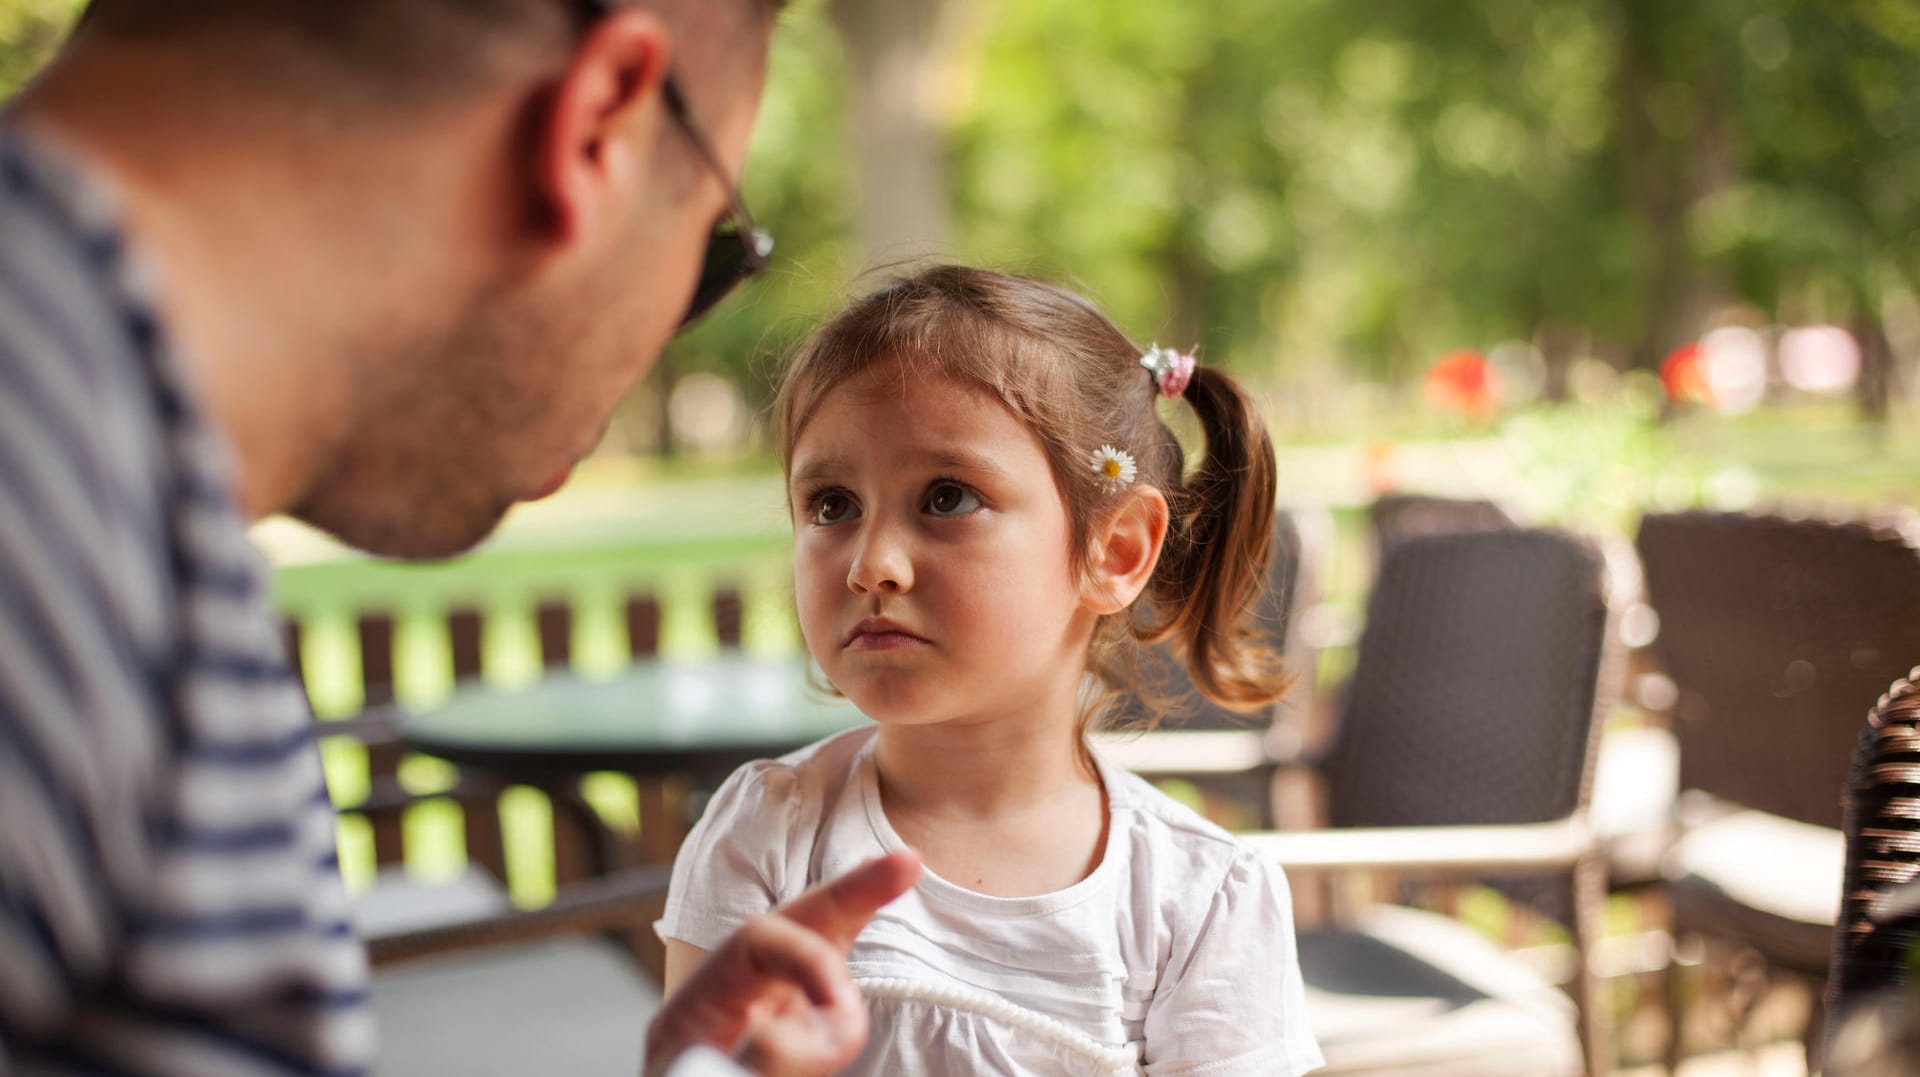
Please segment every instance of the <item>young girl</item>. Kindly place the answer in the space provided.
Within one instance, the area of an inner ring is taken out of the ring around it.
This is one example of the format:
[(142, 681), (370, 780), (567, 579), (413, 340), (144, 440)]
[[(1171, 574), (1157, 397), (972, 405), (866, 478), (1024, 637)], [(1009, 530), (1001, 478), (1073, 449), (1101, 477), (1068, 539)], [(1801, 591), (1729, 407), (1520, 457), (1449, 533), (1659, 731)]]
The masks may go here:
[[(1271, 656), (1255, 647), (1240, 619), (1264, 577), (1275, 491), (1271, 443), (1247, 399), (1227, 376), (1165, 349), (1140, 349), (1083, 297), (1018, 276), (943, 266), (866, 297), (819, 331), (788, 369), (777, 403), (795, 534), (796, 597), (805, 643), (829, 681), (876, 723), (734, 773), (719, 790), (678, 856), (660, 932), (668, 945), (668, 991), (743, 922), (876, 855), (913, 846), (928, 868), (918, 887), (880, 913), (854, 945), (848, 964), (872, 1011), (871, 1041), (848, 1073), (882, 1075), (1124, 1073), (1289, 1076), (1321, 1064), (1305, 1015), (1286, 883), (1278, 868), (1135, 776), (1102, 763), (1083, 736), (1108, 697), (1087, 689), (1089, 671), (1124, 687), (1136, 641), (1175, 638), (1198, 690), (1242, 709), (1274, 701), (1284, 685)], [(1187, 478), (1182, 448), (1155, 412), (1158, 398), (1185, 397), (1206, 435), (1205, 457)]]

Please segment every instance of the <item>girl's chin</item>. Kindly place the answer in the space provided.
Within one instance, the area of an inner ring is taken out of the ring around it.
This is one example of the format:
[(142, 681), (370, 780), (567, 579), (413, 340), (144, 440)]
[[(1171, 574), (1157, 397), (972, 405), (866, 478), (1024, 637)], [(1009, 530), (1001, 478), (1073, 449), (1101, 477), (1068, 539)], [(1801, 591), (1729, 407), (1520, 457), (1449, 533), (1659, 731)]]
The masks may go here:
[(858, 697), (850, 697), (862, 714), (881, 726), (908, 726), (928, 723), (924, 717), (928, 712), (927, 708), (913, 706), (896, 700), (863, 703)]
[(932, 715), (940, 713), (937, 695), (922, 691), (900, 690), (899, 685), (886, 688), (874, 686), (854, 686), (852, 690), (842, 689), (849, 700), (860, 712), (881, 726), (896, 726), (930, 724)]

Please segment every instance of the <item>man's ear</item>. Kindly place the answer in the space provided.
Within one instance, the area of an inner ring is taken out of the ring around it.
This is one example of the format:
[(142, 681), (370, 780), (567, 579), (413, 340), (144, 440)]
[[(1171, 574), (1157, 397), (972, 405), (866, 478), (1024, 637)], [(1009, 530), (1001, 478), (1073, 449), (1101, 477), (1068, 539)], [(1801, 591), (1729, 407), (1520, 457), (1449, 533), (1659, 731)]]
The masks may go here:
[(1082, 597), (1083, 605), (1099, 615), (1118, 613), (1132, 605), (1149, 583), (1161, 553), (1169, 523), (1169, 509), (1163, 493), (1152, 486), (1136, 485), (1128, 488), (1092, 537), (1092, 545)]
[(542, 222), (554, 243), (567, 244), (596, 232), (617, 209), (613, 196), (637, 182), (641, 162), (657, 139), (659, 124), (669, 121), (662, 88), (670, 68), (671, 35), (658, 13), (629, 4), (598, 20), (577, 45), (564, 73), (535, 104), (534, 194)]

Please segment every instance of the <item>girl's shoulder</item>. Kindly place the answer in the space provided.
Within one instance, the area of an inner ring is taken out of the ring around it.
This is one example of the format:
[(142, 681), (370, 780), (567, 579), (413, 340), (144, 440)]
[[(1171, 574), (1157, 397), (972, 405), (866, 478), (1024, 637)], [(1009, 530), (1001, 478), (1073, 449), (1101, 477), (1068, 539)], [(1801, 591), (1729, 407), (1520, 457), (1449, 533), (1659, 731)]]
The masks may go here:
[(867, 749), (877, 731), (877, 726), (868, 725), (838, 733), (775, 759), (762, 762), (803, 774), (828, 773), (837, 777), (855, 765)]
[(834, 799), (850, 785), (850, 780), (872, 737), (872, 727), (846, 731), (774, 759), (753, 760), (739, 767), (713, 792), (701, 820), (707, 829), (754, 834), (758, 841), (768, 836), (757, 832), (771, 826), (784, 830), (803, 824), (808, 817), (817, 816), (823, 803)]
[(1103, 762), (1101, 766), (1113, 826), (1126, 828), (1134, 863), (1152, 874), (1212, 885), (1232, 885), (1235, 881), (1265, 886), (1281, 875), (1279, 867), (1230, 832), (1137, 775)]
[(811, 789), (831, 789), (843, 785), (863, 756), (875, 733), (875, 727), (869, 726), (842, 732), (777, 758), (751, 761), (737, 768), (720, 788), (724, 791), (737, 786), (739, 792), (772, 792), (783, 797)]

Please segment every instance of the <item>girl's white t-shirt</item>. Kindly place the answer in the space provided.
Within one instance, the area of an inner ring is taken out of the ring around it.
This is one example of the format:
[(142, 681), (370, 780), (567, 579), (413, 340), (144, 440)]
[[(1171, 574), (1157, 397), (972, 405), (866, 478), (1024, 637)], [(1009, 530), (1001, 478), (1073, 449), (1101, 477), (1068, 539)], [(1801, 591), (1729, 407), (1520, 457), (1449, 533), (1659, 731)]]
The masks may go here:
[[(914, 889), (881, 911), (854, 944), (848, 966), (872, 1008), (871, 1041), (848, 1075), (927, 1075), (1109, 1073), (1282, 1077), (1307, 1072), (1323, 1062), (1307, 1021), (1287, 884), (1279, 867), (1131, 773), (1100, 763), (1111, 818), (1104, 855), (1092, 874), (1064, 890), (1035, 897), (1001, 898), (970, 891), (927, 872)], [(724, 782), (678, 854), (659, 935), (711, 951), (749, 919), (879, 855), (905, 848), (881, 809), (871, 727), (844, 733), (777, 760), (748, 763)]]

